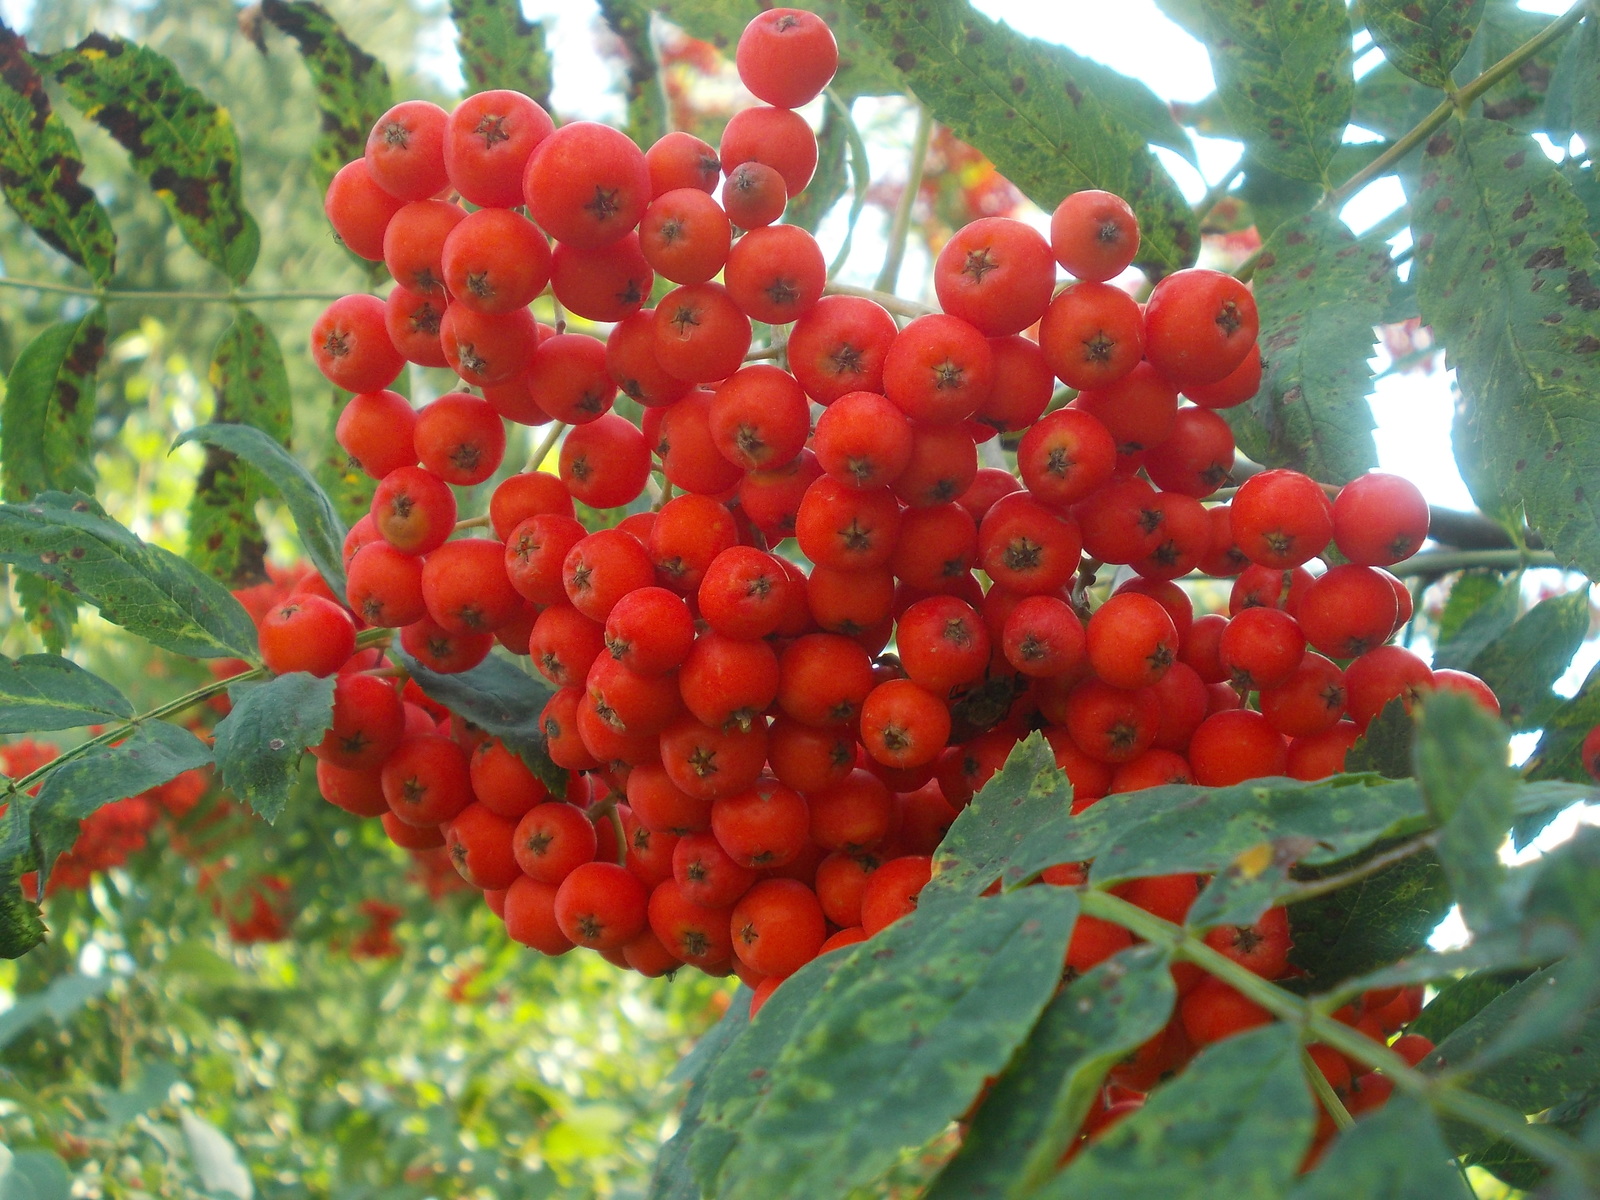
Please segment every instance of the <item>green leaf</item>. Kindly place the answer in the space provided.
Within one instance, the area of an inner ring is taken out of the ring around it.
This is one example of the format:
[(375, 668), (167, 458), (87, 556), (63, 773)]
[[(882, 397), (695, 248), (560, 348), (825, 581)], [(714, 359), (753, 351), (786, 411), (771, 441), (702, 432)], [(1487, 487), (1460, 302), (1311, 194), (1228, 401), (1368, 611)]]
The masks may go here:
[(1510, 515), (1522, 510), (1560, 560), (1600, 576), (1600, 460), (1572, 449), (1584, 445), (1600, 407), (1593, 356), (1600, 351), (1600, 268), (1582, 204), (1534, 140), (1489, 120), (1454, 120), (1428, 142), (1419, 177), (1409, 184), (1417, 243), (1416, 270), (1424, 320), (1438, 330), (1457, 375), (1462, 407), (1455, 431), (1457, 459), (1474, 498), (1485, 511)]
[(1535, 780), (1558, 780), (1589, 781), (1590, 777), (1581, 757), (1582, 744), (1589, 731), (1600, 723), (1600, 665), (1591, 670), (1577, 694), (1563, 702), (1547, 715), (1540, 741), (1524, 767), (1525, 777)]
[(314, 479), (284, 447), (270, 435), (252, 426), (209, 424), (182, 434), (173, 445), (195, 440), (221, 449), (252, 465), (274, 484), (291, 511), (306, 554), (338, 598), (343, 597), (346, 583), (342, 559), (342, 546), (346, 531), (332, 501)]
[[(26, 898), (22, 893), (17, 872), (8, 870), (0, 863), (0, 958), (17, 959), (45, 941), (46, 928), (41, 918), (38, 904)], [(6, 831), (6, 824), (0, 824), (0, 835)], [(1, 835), (0, 842), (7, 840)]]
[(1245, 6), (1227, 0), (1203, 0), (1207, 42), (1222, 104), (1256, 158), (1279, 174), (1323, 184), (1331, 182), (1330, 169), (1351, 113), (1354, 88), (1349, 14), (1342, 0), (1266, 0)]
[(1511, 971), (1481, 971), (1466, 975), (1443, 985), (1408, 1028), (1438, 1045), (1497, 998), (1521, 983), (1532, 972), (1524, 970)]
[(1387, 702), (1362, 735), (1347, 753), (1344, 766), (1347, 772), (1371, 771), (1390, 779), (1409, 778), (1413, 775), (1412, 752), (1415, 725), (1401, 697)]
[(95, 374), (105, 350), (107, 329), (105, 308), (97, 305), (80, 319), (52, 324), (23, 349), (7, 379), (1, 420), (6, 436), (0, 450), (5, 500), (26, 500), (45, 491), (93, 490), (94, 480), (92, 435), (95, 412)]
[(468, 92), (507, 89), (524, 93), (549, 110), (550, 104), (552, 61), (546, 43), (543, 23), (525, 20), (518, 0), (450, 0), (450, 14), (457, 31), (457, 45)]
[(85, 270), (97, 286), (106, 286), (115, 271), (116, 241), (108, 213), (81, 177), (85, 167), (75, 137), (53, 108), (23, 37), (0, 23), (0, 185), (11, 208), (41, 239)]
[(546, 740), (537, 722), (554, 689), (541, 678), (534, 678), (501, 657), (491, 655), (478, 666), (462, 673), (443, 674), (431, 670), (400, 650), (391, 650), (425, 694), (499, 739), (519, 755), (539, 779), (557, 795), (566, 788), (568, 774), (549, 759)]
[(191, 247), (235, 284), (242, 283), (253, 268), (259, 249), (259, 228), (243, 204), (239, 142), (230, 115), (184, 82), (168, 59), (146, 47), (94, 32), (71, 50), (63, 50), (45, 60), (75, 106), (128, 150), (135, 171), (151, 185)]
[(968, 1200), (972, 1197), (1027, 1194), (1055, 1174), (1060, 1155), (1073, 1140), (1109, 1067), (1161, 1031), (1171, 1015), (1176, 996), (1167, 954), (1149, 946), (1137, 946), (1115, 956), (1074, 981), (1048, 1004), (1030, 1036), (977, 1112), (958, 1152), (927, 1192), (926, 1200)]
[[(189, 510), (188, 558), (207, 573), (234, 588), (266, 581), (266, 539), (255, 514), (256, 501), (268, 493), (269, 481), (277, 476), (254, 472), (232, 451), (214, 442), (210, 444)], [(286, 442), (293, 426), (288, 378), (275, 336), (249, 309), (239, 308), (216, 348), (209, 376), (216, 395), (214, 422), (262, 431), (269, 439)], [(308, 475), (291, 461), (290, 480), (311, 483)]]
[[(864, 30), (855, 5), (848, 0), (815, 0), (804, 7), (822, 18), (833, 32), (839, 48), (839, 64), (830, 88), (849, 101), (861, 96), (898, 95), (906, 89), (905, 79), (890, 61), (890, 54)], [(665, 0), (654, 6), (663, 16), (697, 38), (709, 42), (731, 58), (742, 30), (766, 5), (754, 0)]]
[(55, 583), (96, 606), (106, 619), (164, 648), (195, 657), (256, 658), (256, 631), (248, 613), (226, 589), (174, 554), (144, 542), (107, 516), (92, 497), (48, 491), (26, 504), (0, 504), (0, 561)]
[(1442, 88), (1451, 82), (1450, 73), (1465, 52), (1473, 37), (1484, 8), (1484, 0), (1364, 0), (1359, 10), (1374, 41), (1393, 65), (1407, 75), (1431, 86)]
[(1294, 936), (1290, 962), (1305, 973), (1305, 983), (1310, 989), (1324, 991), (1353, 976), (1362, 975), (1421, 949), (1452, 903), (1444, 872), (1435, 855), (1422, 852), (1332, 893), (1292, 905), (1288, 911)]
[(254, 1193), (250, 1174), (233, 1142), (218, 1128), (185, 1107), (180, 1113), (180, 1126), (197, 1175), (208, 1194), (230, 1196), (242, 1200), (250, 1200)]
[(100, 1103), (114, 1132), (119, 1132), (137, 1118), (154, 1109), (166, 1106), (173, 1088), (183, 1081), (181, 1074), (172, 1063), (160, 1059), (143, 1064), (137, 1078), (117, 1092), (106, 1091), (102, 1096)]
[(1383, 839), (1414, 831), (1425, 821), (1419, 789), (1413, 780), (1386, 781), (1370, 776), (1343, 775), (1312, 783), (1267, 778), (1229, 787), (1164, 786), (1105, 798), (1074, 819), (1074, 845), (1062, 846), (1058, 862), (1094, 858), (1090, 878), (1097, 887), (1134, 878), (1178, 872), (1212, 873), (1224, 869), (1243, 856), (1256, 857), (1283, 838), (1301, 838), (1310, 846), (1299, 861), (1310, 866), (1343, 860)]
[(106, 804), (164, 784), (185, 771), (209, 764), (213, 758), (206, 744), (189, 731), (163, 721), (147, 721), (134, 727), (120, 744), (98, 746), (53, 768), (43, 779), (37, 796), (30, 799), (14, 797), (12, 803), (25, 810), (29, 836), (38, 849), (41, 888), (57, 857), (71, 848), (77, 838), (80, 823)]
[(818, 1000), (842, 966), (863, 952), (864, 942), (817, 957), (785, 980), (754, 1020), (745, 1022), (698, 1081), (704, 1083), (700, 1112), (701, 1124), (687, 1149), (691, 1171), (703, 1190), (709, 1189), (753, 1111), (765, 1094), (772, 1067), (783, 1047), (819, 1021), (826, 1002)]
[[(1476, 938), (1466, 946), (1440, 952), (1426, 951), (1402, 956), (1394, 962), (1364, 974), (1347, 977), (1328, 993), (1342, 1000), (1353, 999), (1365, 990), (1448, 980), (1454, 981), (1463, 972), (1512, 972), (1517, 979), (1574, 951), (1576, 942), (1567, 932), (1546, 925), (1529, 931), (1501, 931)], [(1437, 1041), (1443, 1036), (1429, 1033), (1426, 1028), (1414, 1025), (1414, 1029)], [(1453, 985), (1453, 981), (1442, 986), (1441, 995)], [(1466, 980), (1479, 977), (1468, 974)]]
[(1437, 853), (1468, 927), (1479, 932), (1507, 925), (1513, 913), (1506, 887), (1507, 868), (1498, 855), (1514, 814), (1517, 773), (1509, 764), (1508, 738), (1504, 726), (1470, 697), (1447, 691), (1428, 696), (1418, 716), (1414, 758), (1418, 777), (1431, 814), (1441, 827)]
[(29, 1148), (11, 1154), (8, 1168), (0, 1171), (0, 1200), (69, 1200), (72, 1190), (72, 1174), (66, 1163), (56, 1153), (40, 1148)]
[(971, 903), (920, 906), (842, 962), (816, 1005), (820, 1012), (787, 1042), (761, 1083), (765, 1090), (737, 1135), (715, 1179), (719, 1200), (779, 1200), (842, 1195), (876, 1180), (904, 1150), (922, 1145), (967, 1108), (988, 1075), (999, 1072), (1025, 1037), (1060, 980), (1061, 962), (1078, 907), (1072, 891), (1041, 886)]
[(220, 782), (270, 823), (276, 820), (285, 809), (305, 748), (318, 742), (331, 724), (334, 680), (296, 671), (258, 684), (241, 685), (229, 690), (234, 702), (231, 712), (216, 726), (214, 750)]
[(323, 6), (310, 0), (261, 0), (261, 16), (295, 41), (314, 82), (320, 120), (318, 136), (311, 149), (312, 168), (320, 191), (340, 168), (363, 155), (369, 131), (394, 102), (389, 76), (384, 65), (354, 42)]
[(1281, 1196), (1292, 1182), (1313, 1128), (1313, 1100), (1302, 1070), (1300, 1043), (1292, 1027), (1276, 1023), (1229, 1038), (1206, 1048), (1180, 1076), (1152, 1093), (1144, 1106), (1088, 1146), (1054, 1181), (1038, 1193), (1038, 1200), (1076, 1200), (1081, 1197), (1190, 1195), (1203, 1179), (1205, 1194), (1238, 1199)]
[(111, 976), (87, 976), (73, 971), (56, 977), (41, 991), (17, 997), (11, 1008), (0, 1014), (0, 1049), (9, 1044), (39, 1021), (47, 1017), (52, 1019), (58, 1027), (64, 1026), (89, 1003), (106, 992), (112, 981)]
[(1580, 24), (1576, 33), (1564, 40), (1548, 90), (1545, 109), (1545, 125), (1553, 141), (1564, 149), (1574, 134), (1582, 138), (1586, 147), (1594, 148), (1600, 140), (1600, 24), (1587, 16)]
[(849, 114), (830, 101), (824, 105), (821, 129), (818, 135), (818, 166), (809, 184), (799, 195), (790, 199), (783, 215), (783, 222), (801, 227), (814, 234), (822, 220), (848, 190), (846, 152), (850, 140), (847, 127), (850, 122)]
[(650, 29), (651, 8), (640, 0), (597, 0), (600, 14), (619, 43), (624, 67), (624, 95), (626, 103), (625, 131), (639, 146), (649, 146), (669, 130), (670, 123), (666, 96), (660, 75), (660, 66)]
[(1051, 846), (1071, 828), (1071, 783), (1056, 765), (1047, 740), (1037, 731), (1013, 748), (1000, 769), (960, 813), (935, 852), (932, 878), (924, 891), (927, 896), (977, 896), (998, 879), (1008, 888), (1063, 860)]
[[(1570, 960), (1534, 974), (1496, 998), (1441, 1041), (1418, 1067), (1430, 1073), (1448, 1072), (1452, 1082), (1521, 1113), (1534, 1114), (1600, 1083), (1600, 1009), (1575, 1010), (1563, 1000), (1588, 1001), (1582, 990), (1593, 986), (1593, 968)], [(1451, 1124), (1448, 1139), (1460, 1154), (1483, 1150), (1493, 1142), (1491, 1135), (1474, 1127)], [(1553, 1020), (1559, 1014), (1577, 1020)]]
[(688, 1077), (691, 1083), (679, 1116), (679, 1129), (660, 1150), (652, 1172), (649, 1200), (700, 1200), (700, 1191), (694, 1180), (689, 1157), (692, 1144), (701, 1126), (701, 1109), (705, 1098), (710, 1071), (734, 1040), (742, 1035), (749, 1026), (749, 997), (747, 989), (741, 988), (734, 996), (721, 1020), (702, 1036), (688, 1056), (675, 1067), (670, 1078), (673, 1083)]
[(1455, 1165), (1431, 1110), (1425, 1103), (1404, 1094), (1395, 1096), (1381, 1108), (1335, 1139), (1321, 1163), (1289, 1192), (1289, 1200), (1439, 1200), (1473, 1196)]
[(1281, 225), (1265, 245), (1254, 276), (1255, 294), (1264, 319), (1259, 338), (1264, 368), (1262, 386), (1250, 402), (1225, 412), (1246, 455), (1268, 467), (1289, 467), (1330, 483), (1344, 483), (1377, 466), (1371, 410), (1366, 398), (1372, 387), (1373, 311), (1385, 304), (1394, 274), (1386, 244), (1380, 241), (1358, 241), (1335, 215), (1312, 212)]
[(1140, 263), (1162, 273), (1193, 263), (1198, 247), (1198, 230), (1187, 204), (1129, 119), (1127, 97), (1140, 89), (1119, 84), (1103, 98), (1098, 90), (1107, 87), (1107, 70), (1059, 46), (1027, 38), (973, 10), (961, 0), (928, 0), (915, 4), (885, 4), (877, 0), (847, 0), (869, 34), (888, 50), (909, 86), (939, 121), (986, 154), (1005, 177), (1048, 213), (1070, 192), (1091, 187), (1112, 191), (1132, 204), (1141, 226)]
[(1588, 588), (1582, 588), (1542, 601), (1517, 620), (1504, 634), (1492, 642), (1473, 658), (1470, 670), (1490, 685), (1499, 700), (1503, 718), (1515, 730), (1541, 727), (1561, 702), (1551, 688), (1565, 672), (1587, 635), (1589, 624)]
[(1520, 610), (1520, 581), (1509, 591), (1505, 588), (1506, 577), (1494, 571), (1469, 571), (1458, 575), (1451, 585), (1449, 595), (1439, 619), (1438, 639), (1433, 659), (1435, 667), (1467, 668), (1473, 658), (1492, 638), (1480, 634), (1467, 643), (1457, 645), (1458, 639), (1480, 612), (1493, 614), (1492, 623), (1502, 632), (1514, 621)]
[(0, 734), (27, 733), (80, 727), (111, 720), (132, 718), (133, 711), (129, 702), (116, 687), (69, 660), (55, 655), (35, 654), (12, 660), (0, 654)]
[[(48, 490), (94, 490), (92, 433), (95, 416), (95, 372), (106, 348), (106, 311), (98, 305), (80, 319), (51, 325), (24, 348), (8, 377), (0, 422), (6, 434), (0, 441), (0, 492), (7, 501), (25, 500)], [(26, 615), (45, 632), (51, 650), (60, 650), (76, 617), (77, 605), (70, 594), (43, 581), (30, 580), (18, 591)]]

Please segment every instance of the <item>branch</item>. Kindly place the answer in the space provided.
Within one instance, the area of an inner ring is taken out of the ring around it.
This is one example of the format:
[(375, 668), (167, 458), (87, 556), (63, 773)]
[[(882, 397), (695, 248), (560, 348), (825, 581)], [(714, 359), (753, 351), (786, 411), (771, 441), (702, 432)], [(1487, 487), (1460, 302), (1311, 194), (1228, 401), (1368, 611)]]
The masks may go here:
[(1464, 113), (1481, 95), (1547, 46), (1561, 37), (1582, 19), (1587, 6), (1575, 3), (1572, 8), (1556, 19), (1536, 36), (1514, 50), (1443, 101), (1414, 127), (1365, 167), (1325, 195), (1317, 207), (1321, 209), (1335, 209), (1375, 179), (1387, 173), (1401, 160), (1425, 141), (1455, 113)]
[(876, 282), (876, 288), (883, 292), (894, 292), (906, 246), (912, 214), (920, 189), (933, 123), (933, 119), (927, 107), (919, 104), (917, 108), (917, 121), (911, 147), (907, 182), (895, 212), (887, 238), (888, 246), (884, 263)]
[(316, 291), (285, 291), (263, 292), (231, 291), (151, 290), (96, 288), (34, 280), (0, 277), (0, 287), (90, 298), (105, 303), (128, 301), (183, 301), (239, 304), (317, 300), (330, 302), (341, 298), (347, 293)]
[(872, 300), (890, 312), (904, 317), (913, 318), (938, 312), (936, 308), (914, 301), (904, 299), (887, 292), (835, 283), (829, 283), (824, 289), (827, 294), (853, 296)]

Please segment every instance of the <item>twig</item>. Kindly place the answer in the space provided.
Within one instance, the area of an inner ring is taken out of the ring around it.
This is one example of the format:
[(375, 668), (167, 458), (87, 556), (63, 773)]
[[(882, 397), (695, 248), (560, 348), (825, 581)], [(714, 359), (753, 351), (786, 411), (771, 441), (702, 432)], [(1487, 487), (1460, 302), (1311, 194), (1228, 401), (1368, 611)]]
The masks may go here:
[(892, 293), (896, 285), (906, 246), (913, 211), (920, 189), (934, 119), (926, 106), (918, 104), (917, 109), (917, 121), (911, 147), (907, 181), (894, 214), (888, 235), (886, 256), (875, 286), (879, 291)]

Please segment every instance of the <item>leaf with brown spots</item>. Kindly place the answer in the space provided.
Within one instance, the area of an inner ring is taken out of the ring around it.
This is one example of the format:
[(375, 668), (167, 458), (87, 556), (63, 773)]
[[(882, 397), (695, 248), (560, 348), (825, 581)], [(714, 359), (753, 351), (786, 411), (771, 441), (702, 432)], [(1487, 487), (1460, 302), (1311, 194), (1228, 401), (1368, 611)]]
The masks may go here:
[[(272, 493), (272, 480), (236, 457), (232, 450), (213, 442), (209, 445), (189, 511), (187, 557), (201, 569), (233, 588), (265, 581), (265, 537), (255, 514), (256, 501)], [(292, 425), (289, 381), (275, 335), (248, 309), (240, 308), (216, 346), (209, 378), (216, 397), (213, 421), (253, 427), (274, 443), (288, 441)]]
[[(1517, 68), (1496, 82), (1475, 106), (1474, 113), (1532, 132), (1546, 128), (1545, 104), (1556, 63), (1562, 51), (1562, 41), (1547, 44)], [(1453, 75), (1458, 85), (1471, 80), (1542, 32), (1552, 20), (1547, 14), (1520, 9), (1514, 0), (1490, 0), (1483, 12), (1477, 32)]]
[(0, 562), (58, 585), (98, 608), (104, 618), (168, 650), (198, 658), (234, 657), (254, 660), (257, 656), (256, 629), (247, 611), (225, 588), (173, 553), (145, 542), (106, 515), (94, 499), (81, 493), (46, 492), (25, 503), (0, 505)]
[(1485, 0), (1365, 0), (1361, 7), (1361, 14), (1374, 41), (1393, 65), (1408, 76), (1431, 86), (1443, 88), (1450, 82), (1450, 73), (1465, 52), (1475, 33), (1484, 9)]
[(321, 5), (308, 0), (261, 0), (261, 16), (295, 41), (314, 82), (321, 129), (310, 153), (319, 189), (324, 189), (338, 169), (363, 155), (368, 133), (379, 118), (394, 102), (388, 73), (384, 65), (357, 45)]
[(243, 203), (239, 139), (227, 111), (184, 82), (169, 59), (145, 47), (97, 33), (43, 61), (62, 84), (71, 102), (127, 150), (134, 170), (149, 183), (192, 248), (236, 285), (245, 281), (256, 261), (260, 240), (259, 228)]
[(1384, 242), (1359, 242), (1336, 216), (1313, 212), (1282, 224), (1264, 246), (1253, 283), (1262, 321), (1259, 339), (1264, 368), (1261, 388), (1251, 402), (1224, 411), (1244, 453), (1264, 465), (1297, 469), (1325, 482), (1344, 483), (1377, 465), (1372, 414), (1366, 398), (1371, 387), (1375, 313), (1387, 302), (1394, 272)]
[[(98, 305), (80, 319), (52, 325), (27, 345), (19, 356), (8, 379), (0, 421), (0, 494), (7, 501), (23, 501), (48, 491), (94, 490), (92, 430), (96, 412), (95, 374), (104, 351), (107, 331), (105, 310)], [(19, 599), (29, 620), (43, 633), (51, 650), (63, 648), (76, 618), (77, 605), (71, 594), (42, 579), (27, 577), (18, 579)]]
[(1600, 461), (1593, 453), (1600, 417), (1600, 279), (1595, 243), (1587, 231), (1587, 213), (1560, 172), (1533, 139), (1497, 122), (1472, 117), (1447, 124), (1428, 144), (1416, 175), (1407, 181), (1417, 242), (1415, 268), (1423, 320), (1435, 328), (1457, 373), (1461, 402), (1454, 433), (1456, 457), (1475, 500), (1486, 511), (1513, 518), (1521, 511), (1561, 561), (1600, 578)]
[(1330, 169), (1350, 116), (1354, 90), (1349, 12), (1342, 0), (1266, 0), (1244, 5), (1232, 0), (1203, 0), (1208, 49), (1223, 105), (1254, 155), (1279, 174), (1323, 184), (1329, 183)]
[(1139, 262), (1160, 274), (1193, 263), (1198, 246), (1198, 227), (1177, 186), (1150, 149), (1150, 112), (1144, 86), (1058, 46), (1027, 38), (977, 12), (961, 0), (925, 0), (911, 5), (881, 0), (849, 0), (847, 5), (903, 72), (907, 85), (939, 120), (990, 158), (997, 169), (1039, 206), (1050, 212), (1069, 192), (1091, 188), (1113, 191), (1131, 203), (1142, 227)]
[(84, 269), (99, 287), (108, 283), (115, 270), (116, 242), (108, 214), (91, 189), (81, 181), (84, 164), (74, 135), (54, 110), (22, 36), (0, 23), (0, 187), (13, 211), (48, 244)]
[(521, 91), (548, 109), (550, 104), (552, 61), (546, 43), (543, 23), (525, 20), (518, 0), (450, 0), (450, 14), (457, 31), (457, 45), (468, 92), (504, 89)]

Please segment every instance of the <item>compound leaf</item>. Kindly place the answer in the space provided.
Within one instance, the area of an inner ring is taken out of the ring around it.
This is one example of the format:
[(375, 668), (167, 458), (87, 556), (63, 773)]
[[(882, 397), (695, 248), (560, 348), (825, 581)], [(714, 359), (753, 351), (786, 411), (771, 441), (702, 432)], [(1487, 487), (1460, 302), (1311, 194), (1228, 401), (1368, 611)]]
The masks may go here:
[(259, 228), (243, 203), (239, 141), (229, 114), (184, 82), (171, 62), (154, 50), (95, 32), (71, 49), (60, 51), (45, 61), (76, 107), (127, 149), (135, 171), (145, 179), (168, 210), (191, 247), (235, 284), (242, 283), (255, 265), (260, 243)]
[(221, 782), (269, 822), (277, 820), (287, 803), (305, 748), (318, 742), (331, 723), (334, 680), (296, 671), (259, 683), (243, 684), (229, 690), (234, 707), (215, 729), (215, 757)]
[(1149, 149), (1137, 115), (1149, 106), (1125, 101), (1138, 87), (1119, 83), (1114, 73), (1059, 46), (1029, 39), (979, 13), (960, 0), (928, 0), (914, 4), (891, 4), (876, 0), (846, 0), (866, 31), (888, 51), (911, 89), (939, 121), (986, 154), (998, 170), (1039, 206), (1050, 212), (1067, 193), (1091, 187), (1115, 192), (1132, 204), (1141, 225), (1140, 263), (1162, 273), (1193, 263), (1198, 247), (1197, 225), (1175, 184)]
[(1387, 302), (1394, 273), (1385, 243), (1360, 241), (1332, 214), (1312, 212), (1280, 225), (1263, 249), (1253, 282), (1263, 324), (1259, 337), (1264, 367), (1261, 387), (1251, 402), (1225, 411), (1245, 453), (1265, 466), (1293, 468), (1330, 483), (1345, 483), (1377, 465), (1372, 414), (1366, 398), (1371, 387), (1370, 359), (1373, 349), (1373, 312)]
[(247, 611), (227, 590), (178, 556), (145, 542), (106, 515), (93, 499), (79, 493), (45, 492), (28, 503), (0, 505), (0, 562), (50, 581), (97, 607), (107, 620), (176, 653), (205, 658), (234, 657), (253, 659), (256, 655), (256, 630)]
[(49, 245), (83, 268), (99, 287), (108, 284), (115, 270), (116, 242), (108, 214), (91, 189), (80, 180), (85, 167), (75, 137), (54, 110), (23, 37), (0, 23), (0, 187), (14, 213)]
[(998, 1073), (1027, 1034), (1060, 981), (1060, 965), (1077, 911), (1076, 895), (1068, 889), (1030, 888), (975, 902), (921, 906), (845, 958), (832, 976), (809, 1024), (789, 1039), (762, 1080), (763, 1091), (721, 1164), (714, 1193), (725, 1200), (760, 1200), (843, 1195), (880, 1177), (904, 1150), (923, 1145), (968, 1107), (988, 1075)]
[(1474, 498), (1484, 510), (1504, 517), (1522, 512), (1563, 562), (1600, 576), (1600, 461), (1580, 451), (1599, 413), (1597, 356), (1600, 352), (1600, 267), (1582, 203), (1534, 140), (1494, 121), (1471, 118), (1453, 121), (1428, 142), (1418, 176), (1409, 184), (1417, 243), (1416, 273), (1423, 317), (1442, 337), (1463, 398), (1454, 433), (1457, 459)]

